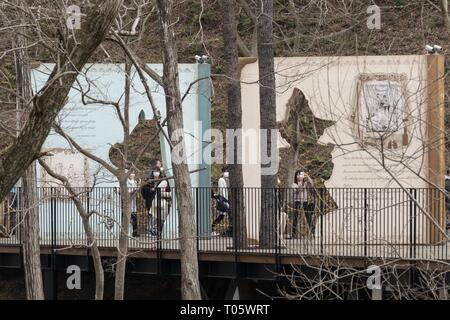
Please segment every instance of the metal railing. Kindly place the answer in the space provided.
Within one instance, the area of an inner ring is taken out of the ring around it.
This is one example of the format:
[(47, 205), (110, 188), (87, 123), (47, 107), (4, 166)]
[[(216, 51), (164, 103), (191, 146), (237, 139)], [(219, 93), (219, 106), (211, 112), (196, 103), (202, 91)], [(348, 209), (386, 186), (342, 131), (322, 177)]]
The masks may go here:
[[(197, 228), (196, 241), (200, 252), (273, 255), (277, 258), (284, 256), (321, 256), (448, 260), (450, 248), (446, 233), (447, 217), (444, 193), (436, 189), (411, 189), (343, 188), (302, 190), (287, 188), (227, 188), (229, 210), (212, 197), (213, 193), (224, 194), (215, 188), (192, 188), (192, 199), (196, 217)], [(170, 191), (157, 189), (148, 211), (140, 190), (128, 190), (131, 194), (131, 223), (128, 227), (130, 249), (137, 249), (161, 252), (179, 250), (179, 223), (176, 196), (177, 190), (173, 187)], [(55, 247), (79, 247), (88, 245), (80, 214), (65, 188), (38, 188), (36, 208), (39, 214), (41, 245)], [(89, 216), (89, 221), (99, 246), (105, 248), (117, 248), (122, 219), (121, 192), (119, 188), (74, 188)], [(20, 223), (27, 210), (21, 206), (20, 191), (13, 193), (2, 203), (0, 213), (0, 246), (20, 245), (21, 234)]]

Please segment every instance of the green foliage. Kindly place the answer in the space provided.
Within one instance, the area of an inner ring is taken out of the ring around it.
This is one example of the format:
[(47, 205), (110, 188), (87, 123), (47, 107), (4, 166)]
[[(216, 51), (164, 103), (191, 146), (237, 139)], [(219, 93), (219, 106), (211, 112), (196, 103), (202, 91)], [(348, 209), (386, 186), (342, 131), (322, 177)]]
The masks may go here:
[(204, 7), (202, 13), (202, 4), (200, 0), (191, 0), (186, 8), (186, 15), (188, 18), (190, 23), (197, 27), (198, 27), (198, 23), (201, 16), (201, 23), (208, 27), (216, 26), (221, 23), (220, 8), (214, 6), (204, 1)]
[(403, 0), (395, 0), (394, 3), (395, 6), (400, 7), (405, 5), (405, 1)]

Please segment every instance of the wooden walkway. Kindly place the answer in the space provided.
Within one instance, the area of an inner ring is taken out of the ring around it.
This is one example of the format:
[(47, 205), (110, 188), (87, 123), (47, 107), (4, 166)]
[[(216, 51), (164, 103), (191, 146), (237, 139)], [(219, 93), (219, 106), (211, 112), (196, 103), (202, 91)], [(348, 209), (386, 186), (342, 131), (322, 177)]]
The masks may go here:
[[(309, 256), (315, 256), (319, 257), (328, 256), (332, 257), (388, 259), (411, 260), (409, 259), (426, 260), (450, 261), (450, 245), (420, 245), (380, 244), (376, 245), (328, 244), (320, 243), (317, 239), (305, 238), (280, 240), (280, 247), (269, 249), (260, 248), (256, 245), (251, 245), (244, 249), (235, 249), (231, 237), (216, 236), (206, 239), (198, 239), (198, 245), (199, 253), (234, 255), (256, 255), (269, 257), (282, 256), (292, 256), (296, 257)], [(146, 253), (159, 252), (175, 252), (179, 250), (179, 241), (173, 239), (159, 240), (153, 236), (144, 236), (130, 239), (129, 244), (130, 251)], [(46, 248), (53, 248), (66, 253), (80, 249), (87, 249), (88, 245), (83, 237), (77, 238), (58, 237), (57, 239), (41, 239), (41, 247)], [(15, 237), (0, 238), (0, 252), (10, 251), (14, 248), (20, 248), (19, 240)], [(98, 243), (100, 248), (115, 251), (119, 240), (99, 238)]]

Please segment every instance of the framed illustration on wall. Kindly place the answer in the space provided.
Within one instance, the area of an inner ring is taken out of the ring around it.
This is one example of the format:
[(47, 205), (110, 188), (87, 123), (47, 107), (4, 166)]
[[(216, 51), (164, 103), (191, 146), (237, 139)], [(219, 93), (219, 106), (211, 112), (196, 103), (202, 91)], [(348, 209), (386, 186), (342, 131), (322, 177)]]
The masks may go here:
[(406, 75), (402, 74), (360, 74), (358, 78), (357, 89), (357, 97), (355, 107), (351, 119), (353, 123), (354, 133), (360, 143), (365, 146), (381, 146), (382, 143), (385, 150), (395, 150), (407, 147), (410, 141), (410, 113), (406, 89)]

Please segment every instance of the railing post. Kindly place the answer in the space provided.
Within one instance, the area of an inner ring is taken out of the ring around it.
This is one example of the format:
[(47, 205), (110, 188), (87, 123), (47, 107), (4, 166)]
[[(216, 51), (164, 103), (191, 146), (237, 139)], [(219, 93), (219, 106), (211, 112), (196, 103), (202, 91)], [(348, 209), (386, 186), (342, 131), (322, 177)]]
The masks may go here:
[(367, 213), (368, 209), (367, 196), (367, 188), (364, 188), (364, 256), (367, 257)]
[(21, 250), (23, 249), (22, 242), (22, 229), (19, 225), (19, 221), (21, 221), (23, 214), (23, 207), (21, 195), (22, 194), (21, 187), (19, 187), (18, 186), (16, 195), (17, 197), (17, 202), (15, 215), (15, 219), (14, 228), (16, 228), (16, 234), (18, 234), (18, 237)]
[(409, 236), (410, 256), (411, 260), (413, 257), (413, 218), (414, 220), (413, 210), (414, 202), (412, 196), (413, 198), (413, 190), (412, 187), (409, 191), (411, 197), (409, 203), (410, 203), (409, 218)]
[(161, 254), (162, 244), (161, 240), (162, 238), (162, 231), (161, 210), (161, 188), (157, 187), (156, 190), (156, 228), (157, 250), (157, 274), (160, 275), (162, 268)]
[(199, 237), (201, 233), (200, 229), (202, 229), (202, 226), (200, 220), (200, 216), (199, 212), (201, 211), (199, 208), (200, 201), (199, 200), (199, 193), (200, 189), (196, 187), (194, 189), (193, 187), (193, 192), (195, 192), (195, 216), (196, 229), (196, 233), (197, 251), (198, 254), (199, 250)]
[(323, 228), (324, 202), (324, 189), (323, 186), (320, 190), (320, 200), (319, 198), (320, 204), (319, 208), (320, 222), (320, 250), (322, 256), (324, 253), (323, 234)]
[(51, 227), (51, 245), (52, 251), (54, 250), (55, 242), (55, 225), (56, 227), (55, 221), (56, 223), (55, 218), (56, 209), (55, 188), (53, 187), (51, 187)]
[[(414, 206), (413, 215), (413, 256), (411, 257), (415, 258), (416, 257), (417, 241), (417, 229), (416, 225), (417, 221), (417, 204), (413, 201)], [(413, 192), (413, 199), (416, 200), (417, 200), (417, 189), (414, 189)]]
[(56, 245), (56, 205), (55, 188), (51, 186), (51, 253), (52, 251), (51, 257), (52, 279), (52, 284), (53, 286), (52, 291), (53, 295), (53, 300), (57, 300), (57, 281), (56, 258), (56, 249), (55, 251)]
[[(87, 206), (86, 210), (89, 215), (91, 212), (91, 191), (93, 191), (95, 190), (88, 187), (86, 191)], [(85, 235), (86, 244), (88, 242), (87, 239), (87, 235)], [(96, 233), (95, 229), (93, 229), (94, 234)], [(94, 220), (94, 217), (93, 218)]]
[[(237, 224), (237, 217), (236, 213), (238, 209), (237, 204), (237, 189), (236, 187), (232, 187), (231, 192), (232, 196), (231, 209), (231, 221), (228, 222), (231, 224), (232, 231), (233, 243), (235, 259), (235, 273), (237, 279), (239, 276), (238, 253), (237, 230), (238, 227)], [(227, 196), (230, 198), (230, 195)]]
[(280, 238), (281, 238), (279, 233), (282, 232), (279, 228), (279, 219), (281, 212), (279, 204), (279, 189), (275, 187), (273, 194), (273, 199), (276, 211), (275, 218), (275, 228), (276, 232), (274, 234), (276, 238), (275, 240), (276, 246), (276, 272), (277, 280), (280, 275), (281, 269), (281, 260), (280, 255), (281, 245)]

